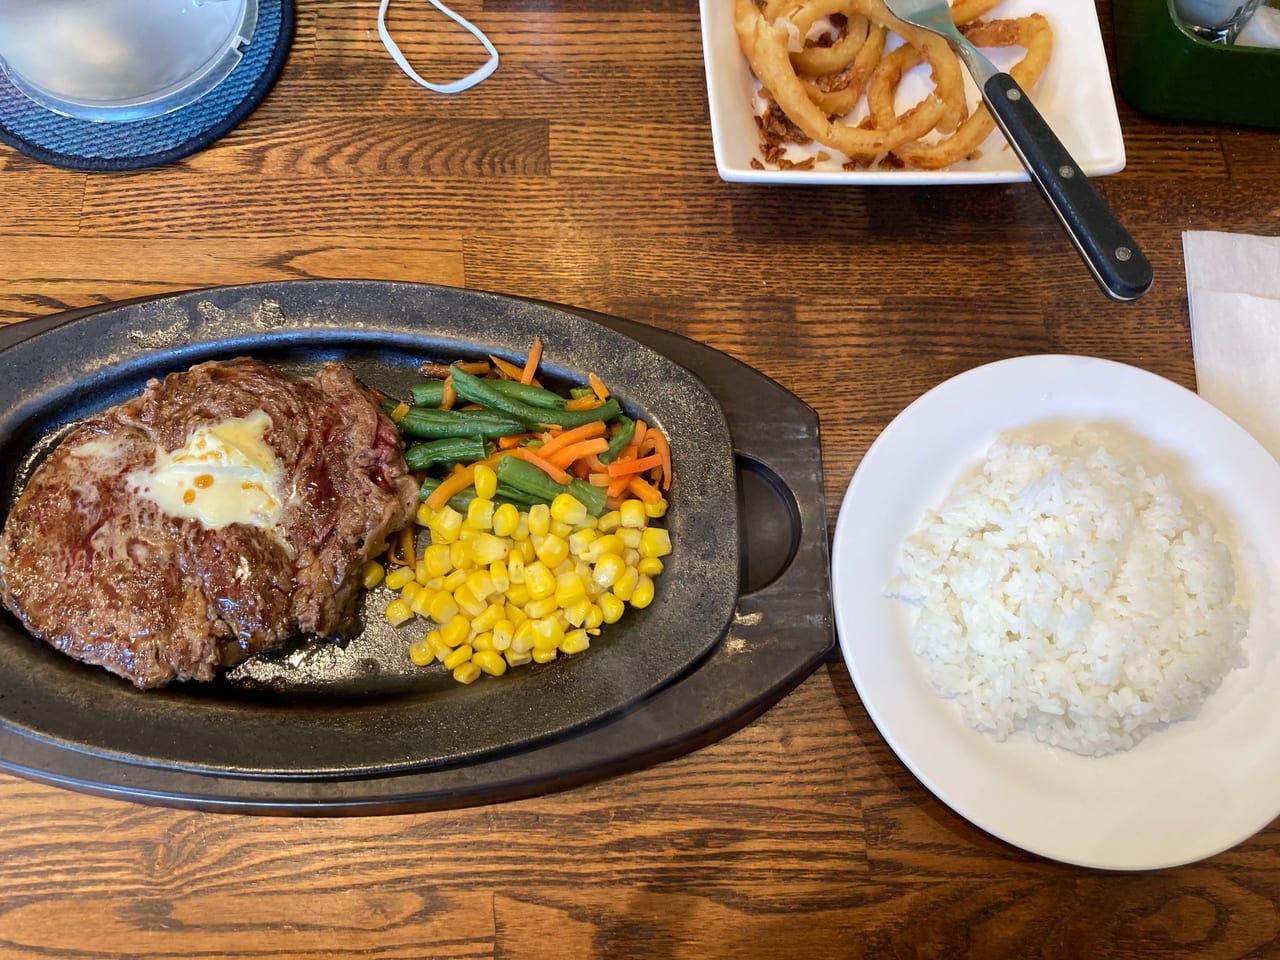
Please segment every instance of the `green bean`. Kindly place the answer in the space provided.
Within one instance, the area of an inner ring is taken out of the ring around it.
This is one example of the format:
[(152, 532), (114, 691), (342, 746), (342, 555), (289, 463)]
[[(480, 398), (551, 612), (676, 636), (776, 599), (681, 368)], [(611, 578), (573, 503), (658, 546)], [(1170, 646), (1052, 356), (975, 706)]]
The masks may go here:
[(415, 384), (411, 389), (414, 406), (438, 408), (443, 401), (444, 391), (444, 380), (431, 380)]
[(455, 390), (464, 399), (515, 418), (530, 426), (542, 424), (555, 424), (568, 429), (596, 421), (608, 421), (620, 415), (621, 409), (616, 400), (611, 398), (600, 406), (590, 410), (576, 411), (538, 408), (509, 396), (491, 387), (492, 381), (487, 381), (468, 373), (456, 365), (451, 370)]
[(611, 463), (621, 451), (631, 440), (634, 436), (636, 427), (634, 420), (621, 414), (618, 418), (619, 427), (610, 439), (607, 449), (599, 455), (600, 461), (606, 464)]
[(417, 471), (426, 470), (438, 463), (454, 463), (462, 461), (473, 461), (483, 459), (488, 453), (484, 440), (478, 436), (450, 437), (410, 445), (405, 452), (405, 459), (410, 470)]
[(538, 386), (510, 380), (486, 379), (485, 383), (498, 391), (533, 406), (545, 409), (563, 409), (567, 400), (554, 392)]
[(495, 470), (499, 481), (537, 498), (537, 502), (549, 503), (562, 493), (570, 493), (583, 504), (593, 516), (599, 516), (605, 509), (607, 493), (605, 489), (575, 478), (567, 484), (558, 483), (540, 469), (513, 455), (500, 459)]
[(478, 437), (490, 439), (523, 432), (526, 426), (519, 420), (487, 411), (454, 411), (415, 407), (410, 409), (398, 422), (398, 426), (403, 433), (422, 439), (438, 439), (448, 437)]

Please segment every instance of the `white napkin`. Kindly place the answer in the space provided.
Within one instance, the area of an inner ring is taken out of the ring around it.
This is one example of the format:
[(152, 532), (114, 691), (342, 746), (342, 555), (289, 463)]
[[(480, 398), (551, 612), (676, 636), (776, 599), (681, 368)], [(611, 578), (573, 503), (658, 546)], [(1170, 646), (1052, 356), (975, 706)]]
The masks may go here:
[(1195, 367), (1199, 394), (1250, 432), (1275, 457), (1280, 460), (1280, 237), (1264, 237), (1192, 230), (1182, 234)]

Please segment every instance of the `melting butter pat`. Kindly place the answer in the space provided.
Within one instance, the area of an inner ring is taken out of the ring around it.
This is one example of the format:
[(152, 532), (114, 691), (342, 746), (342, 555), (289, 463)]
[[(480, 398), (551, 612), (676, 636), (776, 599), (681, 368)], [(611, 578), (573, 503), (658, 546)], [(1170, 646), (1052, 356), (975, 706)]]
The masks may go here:
[(182, 447), (172, 451), (158, 450), (153, 466), (132, 472), (128, 478), (130, 491), (153, 501), (169, 515), (196, 520), (214, 530), (236, 522), (270, 529), (279, 525), (282, 512), (283, 470), (265, 436), (272, 422), (265, 412), (255, 411), (246, 417), (229, 419), (193, 430)]

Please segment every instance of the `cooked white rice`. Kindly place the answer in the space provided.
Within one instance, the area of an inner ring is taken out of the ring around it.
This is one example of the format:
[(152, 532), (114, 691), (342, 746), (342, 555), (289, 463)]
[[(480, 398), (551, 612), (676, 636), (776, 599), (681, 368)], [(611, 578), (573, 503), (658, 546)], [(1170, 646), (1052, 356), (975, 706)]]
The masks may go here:
[(1095, 435), (1084, 431), (1062, 445), (1001, 442), (991, 446), (979, 474), (960, 483), (905, 543), (892, 593), (917, 606), (911, 640), (939, 694), (956, 699), (969, 723), (1001, 740), (1024, 728), (1043, 742), (1095, 757), (1130, 747), (1164, 724), (1191, 717), (1230, 670), (1243, 665), (1247, 614), (1237, 599), (1231, 552), (1202, 510), (1164, 474), (1145, 467), (1109, 437), (1110, 449)]

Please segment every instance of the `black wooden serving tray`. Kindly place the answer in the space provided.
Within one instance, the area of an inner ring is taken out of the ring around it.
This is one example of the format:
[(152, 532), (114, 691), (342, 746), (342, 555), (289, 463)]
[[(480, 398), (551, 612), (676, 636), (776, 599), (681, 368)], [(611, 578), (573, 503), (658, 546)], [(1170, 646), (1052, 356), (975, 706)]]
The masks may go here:
[[(501, 801), (558, 790), (686, 753), (741, 728), (783, 696), (824, 660), (834, 646), (826, 523), (817, 415), (799, 399), (756, 371), (702, 344), (656, 328), (575, 308), (433, 285), (355, 281), (294, 281), (209, 289), (72, 311), (0, 328), (0, 358), (21, 356), (33, 389), (7, 387), (14, 409), (4, 416), (5, 496), (29, 467), (30, 430), (72, 421), (136, 388), (143, 378), (213, 357), (250, 353), (302, 370), (332, 356), (384, 379), (417, 353), (434, 358), (461, 350), (460, 329), (476, 354), (527, 347), (532, 331), (549, 338), (549, 370), (575, 377), (583, 355), (613, 370), (624, 403), (657, 419), (685, 449), (689, 503), (673, 496), (670, 522), (689, 553), (681, 576), (659, 584), (684, 619), (634, 617), (625, 642), (559, 663), (462, 688), (407, 665), (403, 638), (369, 626), (350, 656), (321, 645), (243, 666), (229, 679), (156, 693), (135, 693), (101, 671), (76, 664), (20, 633), (7, 613), (0, 631), (9, 677), (0, 677), (0, 768), (34, 779), (104, 795), (188, 808), (294, 815), (394, 813)], [(272, 737), (273, 717), (287, 718), (273, 748), (237, 748), (236, 736)], [(398, 753), (396, 719), (410, 717), (419, 739)], [(627, 680), (613, 692), (598, 672), (612, 662)], [(473, 721), (502, 710), (486, 739)], [(637, 638), (661, 637), (661, 651), (647, 655)], [(186, 707), (194, 717), (215, 719), (196, 735)]]

